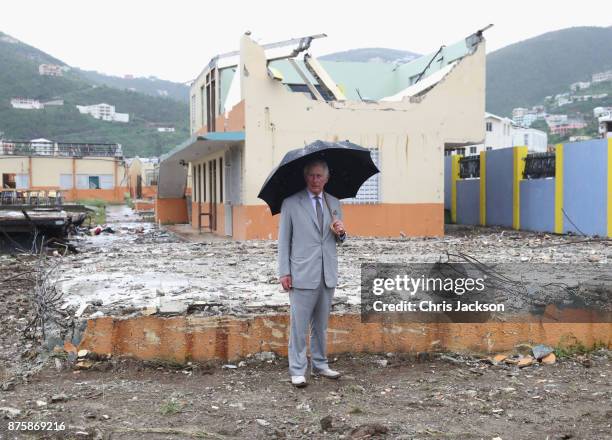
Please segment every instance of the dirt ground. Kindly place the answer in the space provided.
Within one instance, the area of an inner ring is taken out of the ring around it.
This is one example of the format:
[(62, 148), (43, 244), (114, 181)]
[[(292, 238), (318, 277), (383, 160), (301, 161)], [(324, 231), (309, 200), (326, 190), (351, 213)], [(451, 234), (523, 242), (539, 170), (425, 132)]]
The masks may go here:
[(570, 357), (551, 365), (540, 365), (519, 369), (515, 366), (489, 364), (459, 357), (414, 359), (406, 356), (341, 356), (332, 366), (346, 374), (337, 381), (321, 378), (312, 379), (305, 389), (293, 389), (287, 379), (286, 359), (264, 361), (248, 359), (237, 368), (224, 368), (221, 364), (195, 365), (179, 368), (121, 360), (102, 363), (95, 369), (76, 373), (68, 369), (59, 372), (51, 365), (11, 391), (0, 392), (0, 406), (9, 406), (22, 411), (12, 421), (39, 421), (65, 423), (66, 431), (41, 435), (7, 432), (8, 420), (0, 420), (0, 438), (178, 439), (201, 438), (269, 439), (274, 438), (323, 439), (377, 438), (400, 439), (610, 439), (612, 415), (611, 352), (600, 350), (586, 358)]
[[(503, 362), (495, 365), (480, 358), (451, 354), (405, 354), (341, 355), (331, 365), (345, 374), (338, 382), (314, 377), (306, 389), (295, 389), (289, 384), (286, 359), (261, 353), (239, 362), (177, 365), (113, 358), (95, 363), (91, 369), (77, 371), (65, 352), (52, 352), (53, 340), (30, 335), (26, 330), (34, 315), (31, 294), (37, 257), (0, 255), (0, 439), (175, 439), (208, 438), (266, 439), (273, 438), (325, 439), (377, 438), (400, 439), (612, 439), (612, 352), (602, 348), (584, 354), (585, 346), (558, 350), (558, 361), (551, 365), (536, 364), (523, 368)], [(277, 314), (286, 301), (275, 284), (274, 242), (185, 241), (175, 235), (155, 228), (120, 210), (114, 213), (116, 234), (76, 240), (81, 254), (49, 258), (61, 263), (58, 285), (64, 284), (65, 307), (59, 315), (66, 325), (76, 322), (73, 314), (80, 298), (92, 302), (84, 316), (112, 313), (133, 314), (163, 297), (191, 301), (229, 299), (223, 307), (211, 308), (207, 313), (246, 313), (268, 309)], [(353, 307), (360, 262), (429, 261), (447, 252), (468, 252), (483, 261), (606, 264), (611, 260), (609, 242), (496, 230), (454, 228), (441, 239), (355, 239), (340, 251), (341, 282), (335, 307), (340, 310)], [(8, 431), (17, 422), (50, 422), (63, 431)], [(242, 276), (231, 285), (215, 278), (229, 269)], [(238, 308), (231, 302), (240, 303), (250, 297), (249, 307)], [(245, 293), (243, 283), (251, 288)]]

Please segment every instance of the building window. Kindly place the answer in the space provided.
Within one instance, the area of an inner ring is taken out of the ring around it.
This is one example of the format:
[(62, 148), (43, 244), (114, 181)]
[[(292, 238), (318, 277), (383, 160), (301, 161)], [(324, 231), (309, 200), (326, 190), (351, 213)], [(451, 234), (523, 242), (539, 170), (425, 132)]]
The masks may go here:
[(492, 149), (492, 147), (488, 146), (487, 148), (486, 146), (486, 151), (491, 151)]
[(471, 147), (470, 148), (470, 154), (476, 154), (477, 152), (477, 147), (473, 146)]
[(73, 189), (73, 181), (72, 174), (60, 174), (60, 189), (66, 190)]
[(488, 132), (492, 132), (492, 123), (490, 122), (486, 122), (486, 131)]
[[(380, 173), (378, 173), (366, 180), (359, 190), (355, 198), (345, 199), (344, 198), (343, 203), (355, 204), (378, 203), (380, 202), (380, 194), (379, 189)], [(372, 160), (381, 171), (379, 156), (379, 149), (370, 149)]]
[(524, 146), (528, 146), (529, 144), (529, 136), (526, 132), (524, 135)]
[(2, 188), (5, 189), (16, 189), (16, 174), (10, 173), (3, 173), (2, 176)]
[(113, 189), (114, 187), (112, 174), (102, 175), (89, 175), (79, 174), (76, 179), (77, 183), (77, 189)]
[(98, 176), (88, 176), (88, 185), (89, 189), (100, 189), (100, 177)]
[(465, 155), (465, 153), (466, 149), (464, 148), (459, 148), (456, 150), (456, 154), (459, 155)]
[(28, 189), (30, 185), (29, 179), (29, 175), (27, 174), (16, 174), (15, 178), (16, 188), (17, 189)]

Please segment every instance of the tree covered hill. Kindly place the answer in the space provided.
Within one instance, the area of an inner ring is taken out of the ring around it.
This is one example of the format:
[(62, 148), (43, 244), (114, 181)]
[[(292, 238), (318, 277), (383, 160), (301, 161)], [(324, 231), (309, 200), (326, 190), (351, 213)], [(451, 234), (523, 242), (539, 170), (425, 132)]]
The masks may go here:
[(487, 59), (487, 75), (486, 104), (487, 111), (509, 117), (513, 108), (530, 106), (542, 103), (546, 96), (566, 92), (570, 84), (579, 81), (591, 81), (591, 74), (612, 69), (612, 27), (575, 27), (547, 33), (540, 36), (516, 43), (488, 54)]
[[(187, 103), (168, 97), (157, 97), (138, 92), (111, 87), (92, 81), (78, 69), (72, 69), (61, 61), (35, 48), (14, 39), (0, 32), (0, 113), (0, 130), (7, 139), (30, 139), (42, 137), (59, 141), (104, 142), (121, 142), (126, 155), (157, 155), (169, 150), (189, 136), (189, 111)], [(117, 112), (130, 114), (130, 123), (123, 123), (97, 120), (88, 115), (80, 114), (75, 105), (89, 105), (107, 103), (115, 106)], [(45, 101), (59, 99), (64, 101), (64, 106), (49, 106), (39, 110), (13, 109), (9, 101), (17, 96)], [(55, 64), (65, 68), (62, 76), (41, 76), (38, 69), (40, 64)], [(159, 124), (175, 127), (175, 133), (159, 133), (155, 127)]]

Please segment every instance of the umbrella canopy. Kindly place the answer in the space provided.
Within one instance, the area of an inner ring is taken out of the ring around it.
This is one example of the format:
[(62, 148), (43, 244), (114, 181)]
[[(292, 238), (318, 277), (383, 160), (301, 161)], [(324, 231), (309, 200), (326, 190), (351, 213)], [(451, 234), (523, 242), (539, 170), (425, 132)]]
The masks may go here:
[(306, 184), (303, 175), (303, 168), (309, 162), (316, 159), (322, 159), (327, 163), (330, 174), (329, 180), (325, 187), (325, 191), (339, 199), (355, 197), (362, 184), (370, 177), (379, 172), (371, 157), (370, 150), (347, 141), (341, 142), (327, 142), (318, 140), (302, 148), (289, 151), (284, 157), (281, 162), (269, 175), (257, 197), (267, 202), (273, 215), (279, 213), (284, 199), (305, 188)]

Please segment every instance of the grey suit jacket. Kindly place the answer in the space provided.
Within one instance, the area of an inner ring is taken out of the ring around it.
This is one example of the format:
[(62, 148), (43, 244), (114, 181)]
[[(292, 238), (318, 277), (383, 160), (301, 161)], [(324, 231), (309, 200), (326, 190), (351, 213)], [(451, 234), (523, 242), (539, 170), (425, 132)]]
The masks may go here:
[[(284, 200), (282, 205), (278, 239), (278, 254), (279, 276), (292, 275), (292, 286), (299, 289), (314, 289), (319, 286), (321, 279), (321, 270), (323, 269), (326, 286), (331, 288), (337, 286), (337, 253), (336, 244), (344, 241), (346, 234), (342, 240), (334, 234), (330, 227), (332, 219), (323, 199), (323, 234), (321, 235), (315, 211), (306, 188)], [(338, 219), (342, 219), (341, 205), (338, 199), (326, 193), (327, 202), (331, 211)]]

